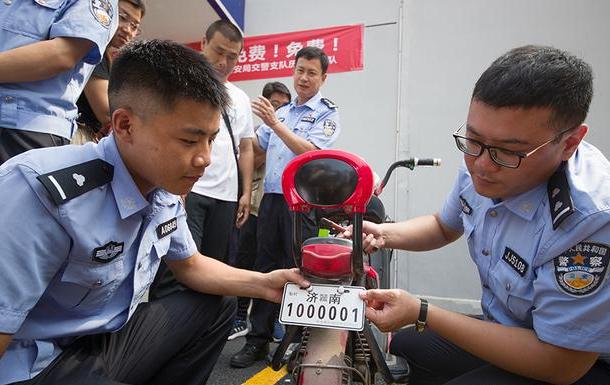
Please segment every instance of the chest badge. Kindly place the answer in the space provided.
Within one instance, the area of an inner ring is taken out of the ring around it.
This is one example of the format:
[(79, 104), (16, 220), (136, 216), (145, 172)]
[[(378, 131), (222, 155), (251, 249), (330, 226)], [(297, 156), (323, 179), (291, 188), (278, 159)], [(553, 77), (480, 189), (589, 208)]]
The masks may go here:
[(111, 241), (106, 244), (102, 246), (95, 248), (92, 253), (92, 259), (97, 262), (104, 263), (110, 262), (119, 256), (123, 252), (124, 246), (124, 242), (119, 242)]
[(315, 122), (315, 118), (312, 116), (306, 116), (301, 119), (302, 122), (313, 123)]
[(164, 237), (168, 235), (177, 230), (177, 218), (175, 217), (157, 226), (156, 231), (159, 239)]
[(587, 242), (581, 242), (566, 251), (554, 259), (554, 272), (557, 284), (562, 291), (572, 296), (580, 297), (592, 294), (599, 289), (607, 276), (610, 257), (608, 251), (609, 245)]
[(513, 250), (508, 247), (506, 247), (503, 254), (502, 259), (505, 262), (523, 278), (527, 272), (529, 265), (524, 259)]

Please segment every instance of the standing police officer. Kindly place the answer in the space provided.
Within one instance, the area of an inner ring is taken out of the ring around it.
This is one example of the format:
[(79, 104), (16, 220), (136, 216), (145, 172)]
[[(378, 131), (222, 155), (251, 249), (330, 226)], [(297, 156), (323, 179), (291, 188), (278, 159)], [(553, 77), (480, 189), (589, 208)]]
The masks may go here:
[[(276, 111), (270, 101), (262, 97), (252, 102), (253, 112), (265, 122), (257, 131), (258, 142), (255, 146), (255, 152), (261, 153), (266, 150), (266, 173), (264, 183), (264, 194), (260, 205), (257, 229), (257, 255), (255, 270), (262, 272), (294, 266), (291, 251), (291, 220), (287, 205), (282, 194), (281, 176), (288, 162), (296, 156), (305, 152), (330, 147), (340, 134), (339, 117), (336, 104), (321, 96), (320, 89), (327, 77), (328, 58), (322, 50), (316, 47), (306, 47), (297, 52), (293, 80), (297, 96), (289, 103)], [(254, 300), (250, 317), (252, 329), (248, 334), (245, 346), (231, 358), (230, 364), (235, 367), (248, 367), (258, 360), (264, 359), (268, 351), (268, 344), (272, 337), (273, 327), (278, 311), (278, 305), (260, 300)], [(315, 227), (313, 221), (304, 225), (304, 239), (315, 235)]]
[(13, 156), (30, 149), (68, 144), (76, 128), (77, 107), (76, 102), (96, 64), (100, 62), (106, 46), (117, 28), (117, 0), (4, 0), (0, 6), (0, 96), (0, 164)]
[(438, 248), (454, 241), (464, 234), (481, 280), (483, 318), (479, 319), (443, 310), (400, 290), (370, 290), (362, 296), (368, 303), (366, 316), (384, 331), (412, 324), (417, 325), (399, 332), (392, 340), (391, 353), (404, 357), (411, 363), (413, 384), (530, 384), (534, 383), (585, 384), (610, 384), (610, 368), (602, 356), (610, 354), (610, 289), (608, 278), (610, 255), (610, 164), (600, 151), (582, 140), (589, 128), (584, 123), (592, 96), (592, 69), (580, 59), (552, 47), (524, 46), (510, 51), (496, 60), (481, 76), (475, 86), (466, 123), (453, 135), (458, 149), (464, 152), (465, 167), (461, 167), (453, 190), (439, 213), (393, 224), (365, 224), (366, 248), (383, 247), (420, 251)]
[[(229, 101), (224, 85), (217, 79), (211, 66), (196, 52), (176, 43), (152, 41), (130, 44), (114, 62), (109, 84), (109, 96), (112, 115), (113, 133), (98, 143), (35, 150), (13, 158), (0, 167), (0, 213), (4, 227), (0, 235), (0, 254), (3, 258), (0, 273), (0, 385), (22, 380), (26, 384), (204, 384), (227, 339), (235, 310), (235, 302), (218, 294), (262, 297), (279, 303), (284, 285), (289, 279), (307, 285), (297, 271), (281, 270), (265, 274), (236, 269), (198, 253), (187, 226), (183, 204), (177, 195), (187, 193), (209, 163), (212, 143), (218, 132), (220, 113)], [(158, 268), (162, 257), (178, 280), (192, 290), (177, 292), (156, 301), (140, 304)]]

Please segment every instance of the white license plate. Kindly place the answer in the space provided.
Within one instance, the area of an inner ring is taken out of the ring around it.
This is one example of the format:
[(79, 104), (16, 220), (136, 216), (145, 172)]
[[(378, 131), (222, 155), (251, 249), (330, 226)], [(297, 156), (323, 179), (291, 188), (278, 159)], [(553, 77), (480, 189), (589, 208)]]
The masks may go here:
[(294, 283), (287, 283), (284, 288), (280, 314), (280, 323), (307, 326), (361, 331), (364, 327), (364, 315), (365, 303), (359, 298), (359, 293), (366, 290), (364, 287), (317, 284), (313, 284), (307, 289), (303, 289)]

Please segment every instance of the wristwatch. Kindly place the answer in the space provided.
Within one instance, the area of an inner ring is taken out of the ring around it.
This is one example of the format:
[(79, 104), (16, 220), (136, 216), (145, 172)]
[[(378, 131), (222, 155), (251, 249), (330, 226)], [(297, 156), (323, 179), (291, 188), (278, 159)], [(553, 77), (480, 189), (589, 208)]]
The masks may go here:
[(427, 315), (428, 309), (428, 301), (425, 299), (421, 298), (420, 301), (421, 301), (419, 315), (415, 325), (417, 332), (423, 332), (426, 326)]

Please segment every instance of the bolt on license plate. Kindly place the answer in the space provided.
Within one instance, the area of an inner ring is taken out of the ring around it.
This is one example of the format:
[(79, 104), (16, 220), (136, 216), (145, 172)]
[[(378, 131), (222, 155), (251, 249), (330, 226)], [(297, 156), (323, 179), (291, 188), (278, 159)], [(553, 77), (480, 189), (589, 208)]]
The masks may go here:
[(284, 288), (283, 296), (280, 313), (280, 323), (307, 326), (361, 331), (364, 327), (364, 313), (365, 305), (363, 300), (359, 298), (359, 293), (366, 290), (364, 287), (332, 285), (324, 284), (313, 284), (307, 289), (303, 289), (294, 283), (287, 283)]

